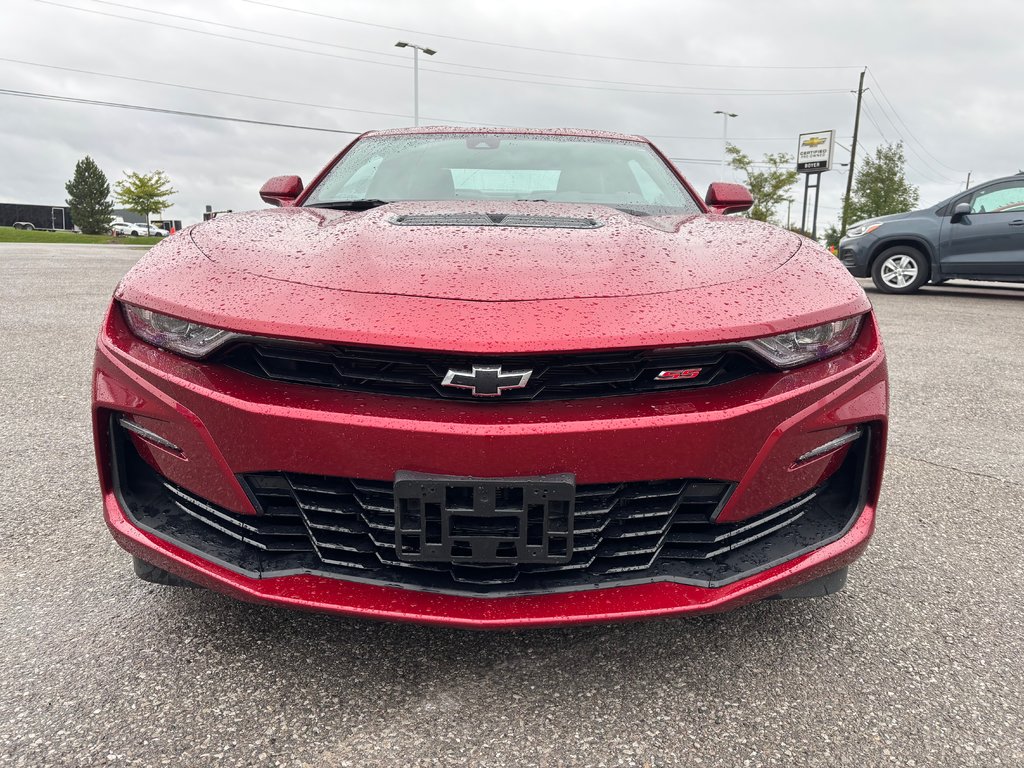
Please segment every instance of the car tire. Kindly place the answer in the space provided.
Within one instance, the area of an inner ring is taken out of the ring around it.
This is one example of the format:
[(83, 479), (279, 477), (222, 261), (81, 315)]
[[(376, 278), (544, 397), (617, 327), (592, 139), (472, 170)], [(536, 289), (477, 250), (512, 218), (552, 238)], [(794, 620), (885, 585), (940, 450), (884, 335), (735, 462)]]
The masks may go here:
[(133, 568), (136, 576), (141, 580), (150, 583), (166, 586), (193, 588), (201, 588), (196, 584), (184, 579), (151, 564), (133, 555)]
[(135, 231), (132, 231), (128, 233), (131, 236), (135, 236), (135, 237), (139, 236), (139, 233)]
[(927, 258), (918, 250), (907, 246), (895, 246), (884, 251), (873, 261), (871, 272), (872, 280), (879, 291), (884, 293), (905, 294), (915, 292), (929, 280), (930, 268)]

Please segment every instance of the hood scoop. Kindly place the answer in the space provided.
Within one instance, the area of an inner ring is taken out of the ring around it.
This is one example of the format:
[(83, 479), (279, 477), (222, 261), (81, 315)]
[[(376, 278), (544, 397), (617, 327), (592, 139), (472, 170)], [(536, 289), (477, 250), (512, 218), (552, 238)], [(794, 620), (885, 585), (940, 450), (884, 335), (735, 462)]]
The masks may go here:
[(601, 222), (591, 218), (491, 213), (440, 213), (436, 214), (416, 214), (400, 215), (389, 219), (390, 223), (401, 226), (414, 226), (515, 227), (583, 229), (594, 229), (602, 226)]

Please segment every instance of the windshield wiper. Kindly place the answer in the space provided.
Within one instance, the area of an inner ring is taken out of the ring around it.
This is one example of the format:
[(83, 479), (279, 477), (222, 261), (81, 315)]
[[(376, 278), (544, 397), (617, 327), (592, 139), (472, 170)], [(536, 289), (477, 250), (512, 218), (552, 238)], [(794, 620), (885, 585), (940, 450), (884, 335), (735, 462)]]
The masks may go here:
[(628, 214), (642, 217), (651, 215), (650, 211), (642, 209), (634, 208), (628, 206), (616, 205), (609, 205), (609, 207), (615, 208), (615, 209)]
[(331, 201), (309, 204), (304, 207), (324, 208), (328, 209), (361, 211), (385, 205), (391, 203), (392, 201), (376, 199), (359, 199), (355, 200), (349, 200)]

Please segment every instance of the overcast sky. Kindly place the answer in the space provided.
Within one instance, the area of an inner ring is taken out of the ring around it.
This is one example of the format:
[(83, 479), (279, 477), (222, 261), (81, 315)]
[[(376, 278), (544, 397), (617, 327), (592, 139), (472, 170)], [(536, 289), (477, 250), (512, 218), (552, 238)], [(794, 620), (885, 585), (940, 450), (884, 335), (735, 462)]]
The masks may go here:
[[(1024, 4), (1021, 0), (809, 2), (805, 0), (684, 1), (522, 0), (512, 3), (435, 0), (264, 0), (179, 0), (144, 4), (139, 0), (0, 0), (0, 89), (360, 132), (412, 124), (412, 53), (393, 47), (400, 38), (438, 49), (437, 56), (420, 60), (421, 123), (591, 127), (648, 135), (673, 158), (701, 191), (720, 175), (722, 120), (715, 109), (739, 113), (729, 124), (729, 137), (747, 153), (795, 152), (798, 133), (835, 128), (841, 146), (850, 147), (858, 72), (868, 66), (860, 152), (902, 138), (907, 145), (908, 177), (921, 188), (922, 205), (962, 190), (969, 170), (975, 182), (1024, 169)], [(200, 219), (204, 206), (238, 210), (262, 207), (257, 190), (269, 176), (295, 172), (308, 181), (350, 138), (344, 134), (236, 123), (0, 95), (0, 201), (63, 205), (65, 184), (79, 158), (91, 154), (113, 183), (125, 171), (166, 170), (178, 191), (169, 215), (189, 223)], [(836, 170), (823, 176), (819, 230), (837, 218), (848, 153), (837, 147)], [(794, 187), (796, 224), (802, 188)]]

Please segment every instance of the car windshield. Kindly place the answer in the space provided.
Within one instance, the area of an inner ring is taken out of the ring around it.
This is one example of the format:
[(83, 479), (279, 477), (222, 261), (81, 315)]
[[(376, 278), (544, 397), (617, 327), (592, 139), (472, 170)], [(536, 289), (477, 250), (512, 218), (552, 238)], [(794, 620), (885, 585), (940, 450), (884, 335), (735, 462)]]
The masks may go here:
[(646, 144), (634, 141), (569, 136), (473, 133), (469, 134), (412, 134), (365, 137), (356, 143), (312, 191), (304, 205), (327, 207), (360, 201), (454, 200), (519, 200), (601, 204), (642, 213), (696, 213), (702, 210), (660, 157)]

